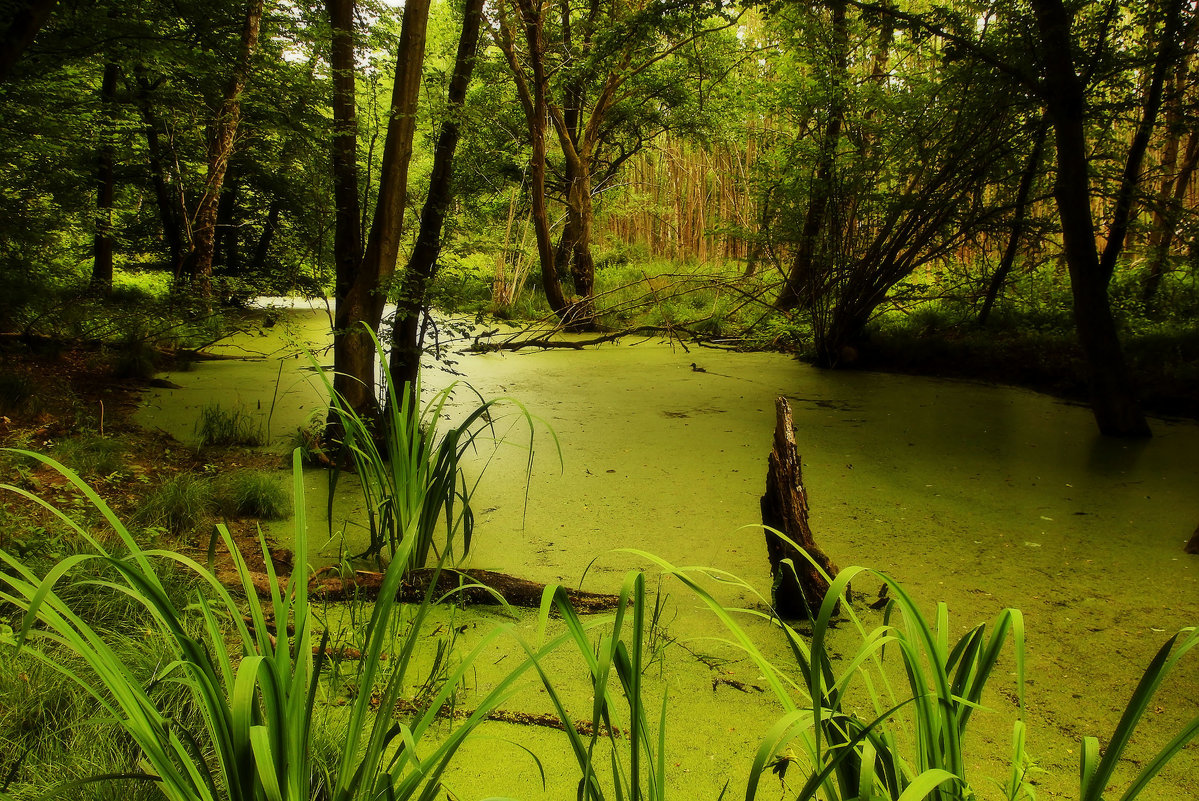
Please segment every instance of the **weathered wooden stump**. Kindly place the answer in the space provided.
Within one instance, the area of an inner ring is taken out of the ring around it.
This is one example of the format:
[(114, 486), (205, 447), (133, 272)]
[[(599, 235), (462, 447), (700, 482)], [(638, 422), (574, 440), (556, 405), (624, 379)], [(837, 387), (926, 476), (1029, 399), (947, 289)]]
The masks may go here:
[[(829, 584), (813, 562), (829, 576), (835, 576), (838, 570), (831, 560), (816, 544), (808, 522), (808, 501), (802, 478), (801, 462), (794, 435), (792, 413), (786, 397), (776, 399), (776, 424), (773, 448), (769, 457), (766, 490), (760, 501), (768, 555), (774, 580), (772, 591), (775, 610), (782, 618), (797, 619), (815, 615), (829, 590)], [(787, 536), (791, 542), (777, 536), (771, 528)], [(793, 569), (782, 562), (788, 559), (792, 562)]]

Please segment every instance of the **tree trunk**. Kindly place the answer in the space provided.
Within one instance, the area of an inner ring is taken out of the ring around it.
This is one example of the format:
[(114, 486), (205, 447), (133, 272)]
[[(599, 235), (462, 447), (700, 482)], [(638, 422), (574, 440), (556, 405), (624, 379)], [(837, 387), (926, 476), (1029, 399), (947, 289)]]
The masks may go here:
[(427, 286), (436, 274), (442, 231), (452, 197), (453, 162), (460, 135), (459, 116), (463, 107), (476, 59), (484, 0), (467, 0), (454, 68), (448, 89), (446, 114), (436, 146), (428, 193), (422, 211), (419, 232), (403, 278), (392, 335), (390, 361), (390, 372), (399, 392), (405, 387), (414, 394), (419, 372), (423, 342), (420, 321), (427, 304)]
[(832, 193), (833, 170), (844, 116), (848, 76), (848, 38), (845, 0), (836, 0), (831, 4), (834, 57), (833, 101), (829, 108), (829, 117), (821, 139), (818, 163), (811, 186), (809, 203), (794, 259), (787, 279), (775, 303), (776, 307), (783, 310), (811, 304), (817, 292), (820, 278), (817, 274), (816, 256)]
[(150, 94), (153, 87), (145, 76), (143, 65), (138, 65), (136, 69), (136, 81), (135, 94), (144, 125), (151, 177), (163, 231), (168, 250), (169, 267), (176, 282), (180, 279), (184, 256), (184, 236), (181, 223), (182, 211), (179, 201), (172, 198), (169, 176), (166, 167), (159, 135), (160, 123), (151, 105)]
[[(1054, 128), (1058, 169), (1054, 194), (1061, 222), (1065, 257), (1071, 280), (1076, 325), (1087, 368), (1093, 413), (1102, 434), (1116, 436), (1147, 436), (1151, 433), (1135, 397), (1108, 298), (1109, 275), (1096, 250), (1086, 149), (1084, 87), (1075, 70), (1070, 16), (1061, 0), (1033, 0), (1044, 56), (1044, 89), (1047, 112)], [(1108, 244), (1118, 253), (1119, 245), (1112, 245), (1117, 237), (1122, 243), (1125, 227), (1113, 222)]]
[[(364, 326), (377, 333), (386, 299), (388, 284), (395, 270), (403, 224), (408, 169), (414, 140), (416, 110), (422, 72), (429, 0), (409, 0), (405, 7), (398, 51), (389, 121), (380, 171), (379, 195), (364, 255), (350, 273), (350, 255), (346, 241), (338, 252), (338, 290), (334, 346), (335, 388), (358, 414), (373, 416), (378, 413), (374, 377), (377, 358), (373, 342)], [(341, 116), (342, 128), (335, 127), (335, 153), (350, 144), (352, 132), (343, 108)], [(338, 26), (334, 42), (349, 48), (349, 70), (353, 69), (352, 44), (347, 27)], [(338, 78), (352, 89), (352, 74), (346, 73), (346, 53), (342, 53), (334, 70)], [(349, 193), (349, 185), (339, 187), (338, 207), (340, 216), (343, 206), (342, 192)], [(341, 7), (343, 0), (330, 0), (330, 13)], [(342, 104), (352, 103), (352, 95), (339, 97)], [(345, 86), (335, 84), (335, 95), (345, 92)], [(353, 3), (348, 3), (351, 17), (340, 22), (351, 23)], [(342, 151), (342, 158), (347, 158), (356, 151)], [(338, 231), (345, 221), (339, 219)]]
[(257, 242), (252, 262), (253, 269), (261, 271), (266, 263), (267, 256), (274, 237), (278, 229), (279, 220), (284, 202), (276, 198), (270, 204), (267, 217)]
[(21, 0), (15, 4), (16, 8), (10, 12), (11, 16), (8, 26), (0, 37), (0, 84), (6, 80), (11, 69), (24, 51), (30, 45), (56, 5), (58, 0)]
[[(808, 501), (802, 478), (801, 460), (797, 450), (791, 409), (786, 398), (780, 396), (776, 401), (776, 423), (773, 448), (769, 457), (766, 490), (760, 501), (768, 555), (774, 580), (772, 592), (775, 611), (780, 617), (790, 619), (815, 617), (829, 590), (829, 582), (824, 576), (835, 577), (838, 569), (816, 544), (808, 523)], [(775, 531), (783, 533), (791, 542), (777, 535)], [(790, 567), (782, 560), (790, 560)]]
[[(355, 9), (355, 0), (328, 0), (327, 7), (332, 29), (330, 59), (333, 83), (332, 109), (333, 113), (332, 157), (335, 211), (334, 242), (335, 285), (334, 362), (336, 369), (333, 379), (334, 390), (345, 397), (351, 394), (351, 385), (356, 383), (355, 376), (363, 370), (356, 352), (361, 341), (353, 327), (363, 318), (363, 311), (350, 305), (350, 291), (357, 281), (362, 257), (361, 232), (361, 216), (358, 181), (355, 61), (353, 28)], [(367, 365), (368, 375), (373, 374), (373, 365)]]
[(119, 67), (114, 61), (105, 65), (101, 88), (101, 102), (104, 121), (100, 135), (101, 141), (98, 149), (97, 168), (97, 207), (96, 230), (94, 236), (94, 259), (91, 280), (92, 290), (105, 295), (111, 292), (113, 279), (113, 256), (112, 219), (115, 189), (114, 168), (114, 157), (116, 129), (116, 88), (119, 75)]
[(1028, 201), (1032, 186), (1038, 173), (1044, 145), (1048, 131), (1048, 118), (1043, 116), (1038, 126), (1033, 149), (1027, 162), (1018, 187), (1013, 214), (1013, 224), (1001, 263), (992, 277), (978, 319), (979, 327), (986, 326), (991, 311), (1002, 287), (1013, 266), (1023, 233)]
[(499, 24), (493, 34), (493, 39), (504, 55), (514, 80), (526, 121), (530, 141), (529, 178), (530, 218), (533, 224), (544, 293), (552, 311), (561, 315), (569, 305), (564, 294), (556, 265), (555, 251), (551, 238), (545, 194), (546, 166), (546, 133), (548, 109), (546, 100), (547, 80), (544, 63), (543, 21), (539, 8), (535, 8), (530, 0), (516, 0), (519, 19), (528, 48), (532, 79), (531, 84), (517, 54), (513, 29), (505, 3), (501, 1), (497, 6)]
[(200, 296), (207, 300), (211, 295), (211, 282), (218, 206), (240, 118), (240, 99), (249, 77), (252, 58), (257, 46), (264, 0), (250, 0), (244, 21), (238, 57), (226, 87), (222, 105), (214, 121), (209, 137), (207, 171), (203, 194), (196, 212), (191, 253), (188, 258), (190, 276)]

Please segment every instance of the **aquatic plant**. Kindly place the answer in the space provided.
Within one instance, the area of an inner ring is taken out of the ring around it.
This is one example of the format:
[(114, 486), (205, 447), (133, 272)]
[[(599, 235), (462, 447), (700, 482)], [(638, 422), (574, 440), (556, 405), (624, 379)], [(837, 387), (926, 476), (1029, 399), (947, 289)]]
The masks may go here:
[(226, 409), (217, 402), (203, 406), (195, 430), (200, 448), (215, 446), (255, 446), (263, 444), (266, 439), (264, 428), (261, 422), (255, 420), (254, 415), (242, 406)]
[[(0, 485), (55, 512), (93, 551), (65, 558), (41, 578), (14, 555), (0, 550), (0, 600), (22, 611), (21, 622), (0, 639), (82, 687), (103, 715), (119, 723), (141, 754), (141, 769), (56, 787), (59, 796), (89, 781), (120, 779), (153, 783), (170, 801), (231, 799), (289, 801), (318, 797), (339, 801), (354, 799), (433, 799), (440, 792), (440, 778), (464, 739), (507, 693), (528, 664), (520, 665), (485, 696), (473, 713), (440, 729), (433, 741), (426, 737), (478, 657), (507, 629), (498, 626), (456, 664), (416, 714), (392, 716), (415, 661), (413, 655), (429, 634), (424, 623), (433, 603), (428, 593), (423, 603), (403, 608), (395, 601), (409, 540), (384, 575), (380, 594), (363, 633), (363, 653), (350, 684), (357, 689), (344, 707), (323, 702), (329, 689), (320, 678), (330, 634), (319, 634), (303, 574), (284, 584), (274, 573), (265, 540), (260, 538), (271, 590), (268, 603), (259, 599), (252, 575), (227, 528), (216, 529), (235, 566), (244, 600), (240, 604), (208, 568), (182, 553), (141, 547), (108, 506), (78, 475), (47, 457), (34, 455), (81, 491), (110, 525), (125, 554), (111, 551), (63, 512), (21, 488)], [(98, 561), (120, 578), (84, 578), (81, 582), (121, 593), (143, 607), (152, 623), (149, 632), (161, 654), (161, 668), (148, 684), (138, 679), (119, 649), (66, 601), (59, 587), (70, 588), (80, 568)], [(172, 600), (155, 564), (182, 567), (202, 586), (187, 606)], [(293, 455), (296, 565), (307, 565), (308, 545), (299, 454)], [(165, 683), (176, 685), (196, 711), (196, 727), (163, 712), (150, 688)], [(66, 650), (86, 666), (77, 670), (59, 657)], [(330, 765), (321, 754), (337, 754)], [(330, 731), (338, 742), (328, 748)]]
[[(1023, 712), (1024, 656), (1023, 618), (1018, 610), (1005, 609), (996, 616), (988, 636), (986, 625), (976, 626), (951, 645), (947, 606), (939, 602), (933, 621), (926, 618), (903, 587), (884, 573), (860, 567), (845, 568), (833, 579), (824, 603), (813, 618), (810, 645), (790, 625), (756, 609), (725, 609), (702, 584), (704, 578), (738, 586), (766, 602), (751, 586), (724, 571), (708, 568), (678, 568), (648, 553), (631, 551), (678, 579), (701, 599), (732, 634), (732, 641), (754, 661), (785, 713), (763, 739), (754, 760), (744, 798), (752, 800), (767, 769), (783, 778), (794, 762), (807, 766), (797, 798), (842, 801), (858, 799), (961, 801), (977, 797), (966, 773), (965, 734), (974, 711), (980, 708), (982, 693), (1008, 640), (1013, 644), (1017, 699)], [(1187, 627), (1168, 640), (1148, 667), (1100, 759), (1098, 738), (1083, 739), (1080, 797), (1084, 801), (1100, 801), (1127, 744), (1161, 682), (1187, 652), (1199, 644), (1199, 630)], [(868, 629), (847, 600), (850, 581), (869, 574), (885, 583), (889, 597), (881, 625)], [(794, 666), (776, 665), (767, 659), (737, 621), (736, 613), (767, 618), (784, 633), (794, 659)], [(1008, 801), (1036, 798), (1029, 779), (1033, 764), (1025, 748), (1025, 723), (1018, 719), (1013, 727), (1010, 772), (1001, 787)], [(1198, 715), (1144, 766), (1119, 798), (1134, 800), (1163, 767), (1199, 734)], [(827, 638), (838, 603), (861, 638), (856, 652), (834, 653)], [(895, 685), (885, 664), (889, 654), (897, 658), (907, 685)], [(788, 748), (796, 744), (805, 756), (799, 760)], [(897, 736), (896, 730), (907, 728), (908, 737)]]
[[(369, 519), (370, 545), (360, 557), (375, 556), (381, 558), (385, 550), (390, 561), (403, 556), (406, 570), (424, 567), (434, 553), (451, 565), (469, 552), (475, 522), (470, 503), (481, 474), (470, 482), (461, 467), (466, 455), (478, 445), (485, 431), (497, 445), (504, 438), (496, 434), (491, 412), (500, 404), (513, 405), (529, 430), (528, 471), (532, 469), (534, 417), (517, 401), (502, 399), (485, 400), (476, 394), (480, 403), (452, 427), (441, 423), (458, 384), (453, 384), (435, 393), (422, 409), (419, 403), (420, 385), (396, 387), (385, 360), (380, 360), (387, 390), (386, 418), (378, 422), (359, 413), (334, 389), (328, 376), (318, 370), (331, 397), (331, 408), (341, 431), (341, 442), (333, 444), (350, 457), (357, 473)], [(330, 499), (341, 472), (335, 468), (330, 474)], [(375, 337), (376, 351), (385, 352)]]
[[(551, 610), (558, 612), (577, 651), (586, 661), (592, 692), (589, 736), (580, 734), (546, 670), (536, 658), (533, 662), (560, 720), (582, 774), (578, 794), (579, 800), (604, 801), (606, 788), (612, 788), (615, 799), (660, 801), (666, 797), (666, 745), (667, 697), (665, 693), (656, 709), (649, 706), (642, 694), (642, 677), (654, 655), (645, 648), (654, 609), (647, 609), (645, 573), (634, 570), (626, 575), (610, 627), (605, 625), (596, 644), (561, 587), (547, 587), (540, 610), (540, 627), (543, 638)], [(597, 744), (607, 740), (607, 765), (597, 765)], [(612, 678), (619, 684), (620, 695), (613, 691)]]

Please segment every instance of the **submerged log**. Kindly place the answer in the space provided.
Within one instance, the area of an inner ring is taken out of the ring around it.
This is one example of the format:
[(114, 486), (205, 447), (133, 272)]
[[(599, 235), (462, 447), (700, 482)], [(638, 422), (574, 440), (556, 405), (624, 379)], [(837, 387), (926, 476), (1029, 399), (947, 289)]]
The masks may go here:
[[(513, 607), (538, 608), (546, 585), (503, 573), (478, 569), (457, 571), (442, 570), (432, 596), (435, 600), (464, 586), (453, 596), (460, 601), (471, 604), (500, 605), (500, 598)], [(310, 598), (328, 601), (376, 600), (383, 582), (383, 574), (371, 571), (355, 571), (352, 577), (324, 576), (319, 572), (308, 581)], [(568, 589), (566, 592), (575, 610), (582, 614), (614, 610), (619, 604), (619, 596)], [(411, 572), (403, 581), (396, 597), (400, 602), (419, 603), (424, 599), (435, 571), (429, 567)], [(260, 597), (269, 598), (271, 594), (270, 578), (264, 573), (251, 573), (254, 589)], [(234, 573), (218, 576), (226, 585), (240, 589), (241, 582)], [(280, 577), (281, 584), (287, 580)]]
[[(794, 619), (815, 616), (829, 590), (829, 584), (815, 564), (829, 576), (835, 576), (838, 570), (831, 560), (816, 544), (808, 522), (808, 499), (802, 479), (802, 469), (794, 434), (791, 408), (786, 398), (776, 398), (776, 425), (773, 448), (769, 457), (766, 490), (760, 501), (768, 555), (774, 580), (772, 592), (775, 611), (783, 618)], [(789, 559), (794, 569), (782, 563)], [(790, 542), (777, 535), (775, 531), (782, 533)]]

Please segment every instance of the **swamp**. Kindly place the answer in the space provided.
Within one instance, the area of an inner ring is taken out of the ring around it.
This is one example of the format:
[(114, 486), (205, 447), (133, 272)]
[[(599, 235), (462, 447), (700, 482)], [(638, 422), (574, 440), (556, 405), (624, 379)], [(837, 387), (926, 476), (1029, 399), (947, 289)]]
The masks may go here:
[(482, 0), (139, 0), (135, 3), (11, 0), (0, 22), (0, 798), (345, 801), (352, 799), (809, 799), (859, 801), (1199, 799), (1199, 72), (1194, 2), (717, 2)]

